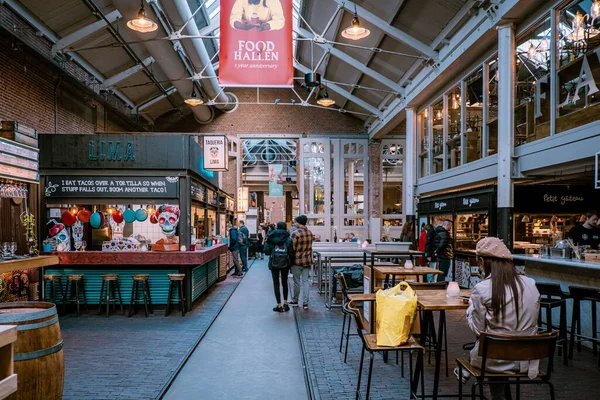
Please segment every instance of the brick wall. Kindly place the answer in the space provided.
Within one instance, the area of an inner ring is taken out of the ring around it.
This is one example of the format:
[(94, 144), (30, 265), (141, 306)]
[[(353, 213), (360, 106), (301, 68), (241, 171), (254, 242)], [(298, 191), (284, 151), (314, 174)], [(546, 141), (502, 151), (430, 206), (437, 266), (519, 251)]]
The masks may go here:
[(229, 164), (229, 171), (222, 172), (222, 179), (221, 186), (222, 190), (236, 197), (237, 193), (237, 181), (238, 163), (238, 159), (231, 159), (230, 157)]
[(2, 91), (0, 98), (0, 120), (13, 120), (36, 129), (40, 132), (55, 133), (55, 98), (58, 102), (58, 133), (90, 133), (106, 131), (125, 131), (124, 127), (118, 122), (116, 118), (97, 101), (88, 94), (77, 88), (66, 78), (60, 78), (56, 68), (22, 43), (13, 39), (10, 35), (0, 29), (0, 87)]
[[(198, 124), (191, 115), (171, 127), (169, 131), (178, 132), (219, 133), (235, 134), (244, 133), (259, 133), (330, 134), (357, 134), (364, 133), (363, 121), (348, 113), (344, 114), (331, 110), (326, 110), (310, 107), (277, 105), (273, 104), (276, 98), (280, 98), (282, 103), (287, 102), (294, 98), (298, 100), (293, 91), (286, 89), (260, 89), (260, 101), (270, 104), (240, 104), (237, 110), (232, 113), (218, 115), (214, 121), (207, 125)], [(248, 102), (256, 102), (257, 91), (253, 89), (234, 89), (230, 90), (237, 95), (241, 103)], [(307, 95), (302, 88), (297, 87), (298, 93), (305, 98)]]

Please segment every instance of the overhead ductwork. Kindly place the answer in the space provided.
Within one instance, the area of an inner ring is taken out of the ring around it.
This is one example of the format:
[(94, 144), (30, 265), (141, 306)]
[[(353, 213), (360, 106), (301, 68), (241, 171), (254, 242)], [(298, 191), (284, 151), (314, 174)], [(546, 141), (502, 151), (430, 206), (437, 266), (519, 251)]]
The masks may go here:
[[(181, 43), (192, 63), (198, 71), (204, 70), (203, 75), (210, 78), (202, 79), (201, 83), (208, 96), (217, 103), (216, 107), (225, 112), (233, 112), (237, 107), (237, 97), (232, 93), (225, 92), (220, 86), (214, 69), (212, 63), (202, 39), (198, 38), (181, 40)], [(194, 17), (188, 4), (187, 0), (170, 0), (159, 2), (163, 10), (175, 28), (177, 29), (189, 21), (184, 30), (180, 33), (184, 35), (197, 36), (201, 35), (195, 21), (190, 21)]]
[[(168, 40), (156, 40), (143, 43), (150, 54), (177, 90), (184, 98), (192, 93), (193, 86), (193, 82), (189, 79), (190, 75), (181, 60), (176, 54), (172, 42)], [(133, 18), (138, 15), (139, 7), (139, 2), (135, 2), (128, 0), (113, 0), (113, 4), (125, 19)], [(214, 118), (215, 112), (211, 107), (204, 105), (194, 107), (190, 107), (197, 122), (204, 124), (210, 123)], [(169, 34), (163, 30), (159, 23), (159, 29), (150, 33), (143, 33), (131, 31), (137, 36), (139, 40), (145, 40), (165, 37)], [(147, 6), (146, 11), (148, 18), (157, 21), (157, 18), (152, 9)]]

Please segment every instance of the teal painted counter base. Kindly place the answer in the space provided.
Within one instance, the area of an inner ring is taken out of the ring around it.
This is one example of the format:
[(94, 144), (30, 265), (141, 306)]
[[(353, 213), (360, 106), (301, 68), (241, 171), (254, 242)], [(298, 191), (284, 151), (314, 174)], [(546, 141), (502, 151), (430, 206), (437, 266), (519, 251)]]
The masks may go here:
[(218, 278), (219, 268), (218, 259), (214, 259), (203, 265), (193, 268), (191, 273), (192, 279), (192, 302), (197, 300), (204, 292), (216, 282)]

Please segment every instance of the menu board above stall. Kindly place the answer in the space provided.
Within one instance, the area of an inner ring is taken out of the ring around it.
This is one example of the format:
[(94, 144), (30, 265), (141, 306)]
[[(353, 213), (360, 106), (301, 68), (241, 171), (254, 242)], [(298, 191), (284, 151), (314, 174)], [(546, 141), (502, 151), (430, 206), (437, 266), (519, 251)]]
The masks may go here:
[(551, 214), (572, 213), (582, 214), (591, 209), (598, 209), (600, 202), (600, 191), (594, 189), (592, 185), (588, 186), (580, 185), (534, 185), (530, 186), (515, 186), (515, 211), (525, 213)]
[(200, 202), (205, 203), (206, 201), (206, 187), (193, 181), (191, 183), (191, 195), (192, 199)]
[(111, 198), (150, 198), (154, 199), (161, 198), (178, 198), (178, 177), (155, 177), (91, 176), (87, 177), (79, 176), (47, 176), (45, 186), (45, 194), (46, 198), (86, 198), (90, 197)]
[(207, 203), (213, 206), (218, 207), (219, 203), (218, 193), (210, 189), (207, 189)]
[(34, 183), (38, 183), (39, 179), (39, 151), (35, 148), (6, 139), (0, 137), (0, 177)]

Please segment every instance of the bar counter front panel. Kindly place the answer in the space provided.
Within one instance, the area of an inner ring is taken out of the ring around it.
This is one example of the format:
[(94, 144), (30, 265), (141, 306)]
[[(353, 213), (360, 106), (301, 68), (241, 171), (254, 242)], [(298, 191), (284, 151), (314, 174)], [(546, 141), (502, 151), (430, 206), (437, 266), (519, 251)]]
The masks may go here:
[[(119, 274), (119, 279), (123, 304), (128, 305), (131, 299), (133, 283), (132, 274), (149, 274), (148, 281), (152, 303), (159, 305), (167, 303), (169, 284), (168, 274), (179, 273), (185, 273), (186, 300), (188, 307), (219, 279), (219, 269), (220, 255), (227, 252), (227, 245), (223, 244), (195, 252), (106, 252), (96, 251), (74, 252), (58, 252), (59, 265), (46, 269), (45, 273), (70, 274), (84, 274), (84, 281), (86, 296), (88, 304), (99, 304), (102, 281), (101, 274)], [(45, 292), (47, 298), (49, 296), (50, 286), (46, 285)], [(62, 279), (64, 288), (66, 281), (66, 275)]]

